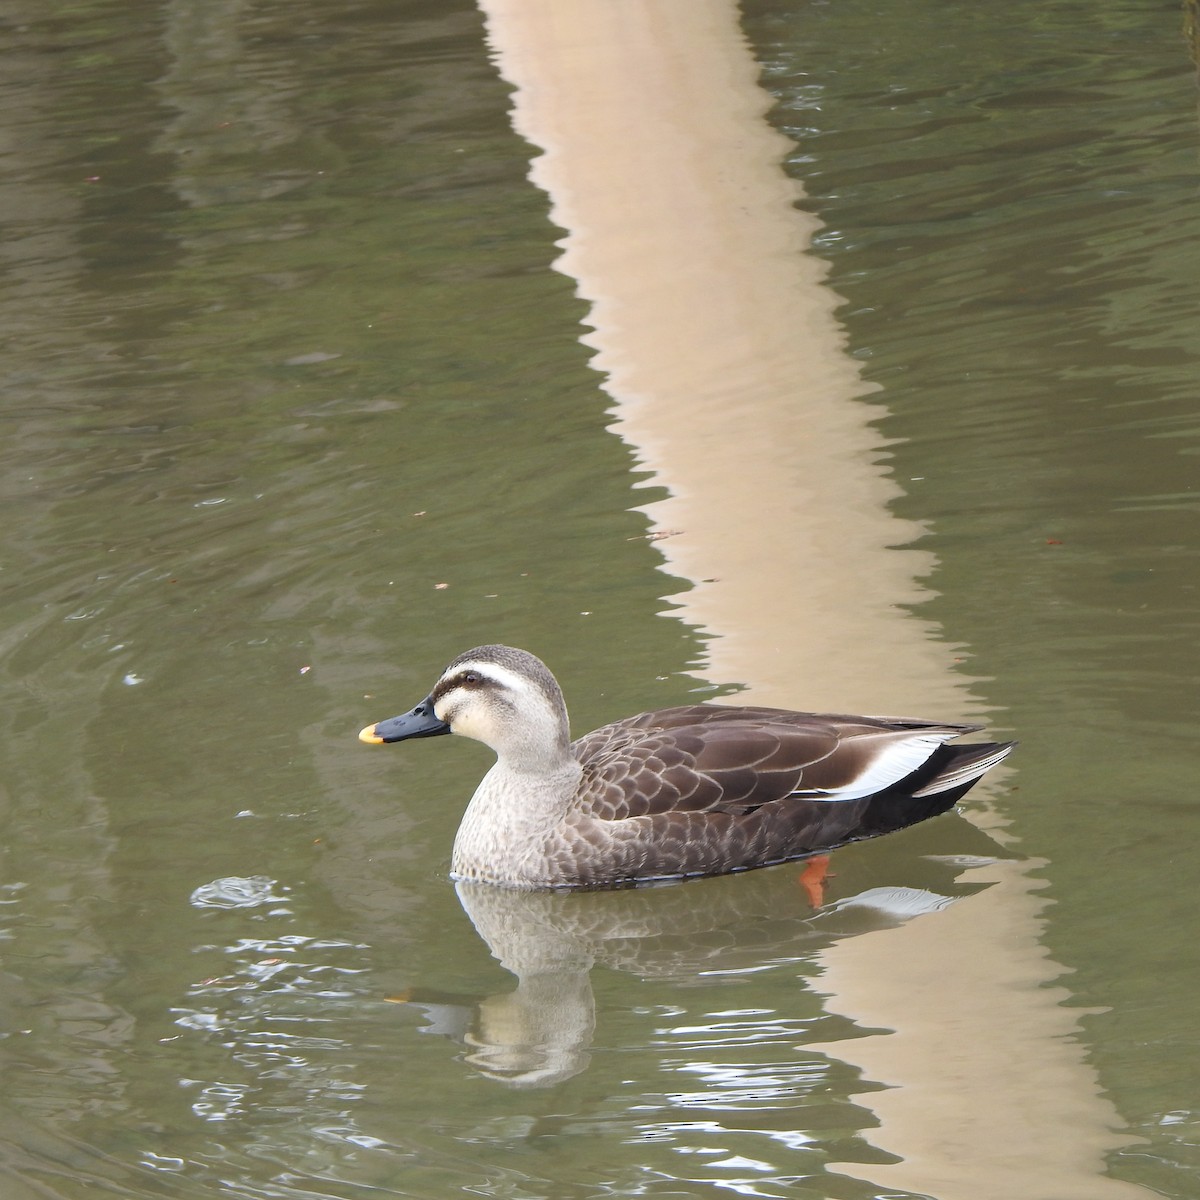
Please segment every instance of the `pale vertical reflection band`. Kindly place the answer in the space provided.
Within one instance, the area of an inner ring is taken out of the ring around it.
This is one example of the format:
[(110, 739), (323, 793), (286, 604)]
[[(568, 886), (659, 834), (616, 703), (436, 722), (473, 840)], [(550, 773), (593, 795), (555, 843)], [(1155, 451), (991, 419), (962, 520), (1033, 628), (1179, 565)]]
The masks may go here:
[[(720, 636), (708, 648), (711, 677), (753, 684), (757, 700), (795, 704), (801, 686), (809, 705), (830, 710), (901, 712), (920, 702), (944, 718), (961, 716), (969, 701), (945, 670), (952, 652), (896, 607), (923, 598), (914, 578), (932, 565), (925, 553), (892, 550), (921, 531), (886, 511), (897, 490), (879, 465), (883, 440), (867, 423), (873, 408), (849, 399), (866, 391), (832, 314), (838, 298), (820, 285), (825, 266), (803, 252), (818, 223), (794, 208), (800, 192), (778, 167), (791, 144), (763, 120), (770, 100), (756, 85), (757, 66), (742, 42), (733, 5), (706, 0), (650, 3), (525, 0), (485, 4), (502, 71), (518, 87), (514, 119), (518, 131), (546, 152), (532, 164), (532, 178), (552, 196), (554, 221), (568, 231), (559, 264), (592, 304), (588, 341), (617, 403), (616, 429), (672, 495), (649, 510), (659, 529), (680, 531), (658, 543), (671, 570), (696, 584), (682, 599), (685, 616)], [(880, 671), (879, 646), (889, 646), (887, 670)]]
[[(515, 86), (513, 125), (542, 152), (530, 174), (552, 199), (552, 219), (567, 232), (559, 265), (591, 303), (589, 343), (617, 405), (615, 428), (671, 495), (648, 508), (660, 530), (679, 531), (659, 542), (670, 569), (696, 583), (681, 599), (685, 616), (710, 632), (708, 672), (714, 680), (748, 682), (755, 702), (955, 718), (973, 706), (951, 669), (953, 650), (903, 608), (923, 597), (917, 580), (931, 565), (924, 554), (899, 549), (920, 531), (887, 511), (897, 490), (880, 465), (884, 450), (839, 327), (820, 261), (804, 253), (817, 223), (794, 208), (798, 193), (778, 165), (791, 146), (763, 120), (769, 106), (730, 0), (484, 0), (489, 33), (501, 73)], [(1068, 1034), (1075, 1022), (1040, 983), (1058, 974), (1037, 943), (1037, 907), (1026, 878), (998, 866), (999, 883), (983, 896), (897, 930), (837, 944), (826, 957), (831, 1007), (897, 1033), (829, 1048), (896, 1088), (864, 1097), (883, 1120), (875, 1141), (904, 1160), (894, 1167), (853, 1166), (853, 1172), (950, 1200), (1042, 1195), (1049, 1179), (1058, 1197), (1101, 1199), (1145, 1194), (1100, 1175), (1115, 1119)], [(945, 1043), (929, 1009), (953, 1014), (955, 1062), (947, 1072)], [(887, 965), (898, 954), (913, 977), (939, 980), (936, 999)], [(1070, 1129), (1053, 1119), (1055, 1112), (1071, 1114)]]

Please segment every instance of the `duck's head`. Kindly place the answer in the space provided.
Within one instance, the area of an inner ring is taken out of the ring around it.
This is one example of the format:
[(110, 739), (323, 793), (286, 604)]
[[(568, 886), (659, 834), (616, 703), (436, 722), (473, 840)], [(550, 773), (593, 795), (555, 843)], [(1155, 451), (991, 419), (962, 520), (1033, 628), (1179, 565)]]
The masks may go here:
[(488, 744), (509, 766), (543, 770), (570, 754), (567, 710), (557, 681), (541, 660), (526, 651), (500, 645), (484, 645), (465, 652), (448, 665), (428, 696), (407, 713), (365, 727), (358, 738), (372, 745), (456, 733)]

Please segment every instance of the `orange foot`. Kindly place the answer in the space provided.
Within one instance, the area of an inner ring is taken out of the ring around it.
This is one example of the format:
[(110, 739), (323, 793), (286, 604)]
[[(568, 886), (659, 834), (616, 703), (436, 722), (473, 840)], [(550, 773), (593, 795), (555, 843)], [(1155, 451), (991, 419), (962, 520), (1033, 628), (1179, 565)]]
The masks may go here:
[(811, 906), (817, 908), (823, 906), (830, 855), (823, 854), (810, 857), (798, 878), (798, 883), (804, 890)]

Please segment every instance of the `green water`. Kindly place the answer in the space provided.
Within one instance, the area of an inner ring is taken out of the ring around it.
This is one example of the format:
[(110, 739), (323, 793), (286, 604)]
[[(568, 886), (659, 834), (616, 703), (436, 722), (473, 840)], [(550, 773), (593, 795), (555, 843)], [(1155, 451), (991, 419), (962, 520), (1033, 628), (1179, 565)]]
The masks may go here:
[[(818, 950), (874, 926), (848, 909), (814, 919), (778, 874), (699, 884), (683, 906), (716, 913), (700, 938), (654, 893), (635, 920), (674, 926), (680, 943), (607, 942), (583, 991), (556, 1002), (594, 1030), (545, 1087), (504, 1085), (478, 1060), (479, 1001), (511, 990), (444, 874), (462, 801), (488, 759), (479, 747), (431, 743), (381, 757), (356, 745), (355, 730), (420, 698), (448, 656), (485, 639), (530, 646), (553, 664), (568, 689), (576, 728), (695, 694), (699, 639), (669, 613), (684, 583), (660, 572), (633, 453), (607, 431), (609, 403), (578, 339), (587, 309), (552, 266), (556, 239), (471, 7), (439, 4), (103, 3), (14, 5), (5, 50), (3, 312), (0, 845), (0, 1131), (6, 1198), (83, 1195), (252, 1197), (713, 1195), (876, 1196), (873, 1186), (825, 1164), (882, 1162), (858, 1096), (878, 1085), (805, 1045), (856, 1035), (810, 986)], [(939, 621), (1022, 751), (1004, 810), (1020, 852), (1048, 860), (1045, 942), (1083, 1019), (1086, 1057), (1133, 1140), (1109, 1172), (1172, 1197), (1200, 1193), (1200, 1087), (1196, 1079), (1195, 736), (1197, 689), (1200, 223), (1194, 71), (1170, 6), (754, 4), (743, 22), (822, 233), (852, 350), (880, 391), (902, 515), (926, 522), (940, 565), (921, 616)], [(962, 895), (947, 859), (996, 849), (963, 819), (951, 817), (840, 858), (831, 901), (885, 884)]]

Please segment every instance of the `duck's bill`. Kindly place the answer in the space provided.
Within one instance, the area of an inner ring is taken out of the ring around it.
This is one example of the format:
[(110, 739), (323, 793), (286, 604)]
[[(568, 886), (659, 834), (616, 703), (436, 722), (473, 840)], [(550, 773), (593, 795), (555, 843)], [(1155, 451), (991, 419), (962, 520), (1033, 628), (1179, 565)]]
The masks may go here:
[(436, 717), (431, 699), (427, 698), (409, 712), (366, 727), (359, 734), (359, 740), (371, 744), (382, 744), (451, 733), (450, 725)]

